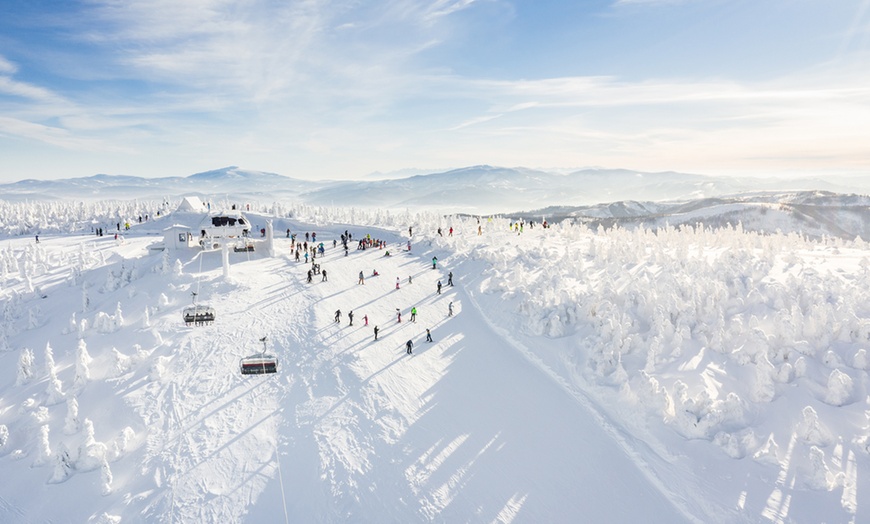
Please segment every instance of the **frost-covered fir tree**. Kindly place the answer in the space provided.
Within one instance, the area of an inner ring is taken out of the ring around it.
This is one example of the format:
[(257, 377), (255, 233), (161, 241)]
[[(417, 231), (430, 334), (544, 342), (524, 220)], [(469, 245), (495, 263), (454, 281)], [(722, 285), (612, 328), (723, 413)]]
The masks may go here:
[(87, 346), (84, 340), (79, 340), (76, 353), (76, 365), (74, 383), (74, 387), (77, 389), (81, 389), (90, 379), (90, 371), (89, 367), (92, 359), (87, 350)]
[(22, 385), (30, 381), (35, 376), (34, 367), (34, 355), (32, 350), (28, 348), (24, 348), (19, 355), (16, 383), (16, 385)]
[(49, 483), (60, 483), (66, 481), (71, 475), (74, 468), (70, 453), (65, 444), (61, 442), (58, 447), (58, 451), (55, 455), (55, 467), (51, 478), (49, 479)]
[(110, 467), (107, 460), (104, 459), (101, 464), (100, 468), (101, 472), (101, 492), (104, 497), (112, 493), (112, 486), (113, 478)]
[(115, 331), (119, 330), (123, 327), (124, 321), (121, 308), (121, 303), (118, 301), (115, 312), (112, 319), (113, 321), (113, 326)]
[(67, 399), (67, 413), (65, 418), (64, 433), (70, 435), (77, 433), (79, 430), (81, 425), (79, 419), (79, 408), (77, 399), (71, 395)]
[(96, 441), (93, 423), (89, 418), (85, 418), (83, 422), (82, 439), (79, 449), (78, 458), (76, 465), (80, 471), (90, 471), (99, 468), (106, 457), (106, 447), (103, 443)]
[(47, 396), (46, 401), (48, 405), (54, 405), (64, 400), (64, 394), (62, 390), (62, 383), (57, 376), (57, 372), (52, 350), (50, 344), (47, 342), (45, 352), (46, 369), (48, 377), (46, 390)]
[(0, 424), (0, 453), (4, 452), (8, 446), (9, 440), (9, 431), (7, 426), (3, 424)]
[(37, 441), (36, 452), (36, 457), (34, 463), (35, 466), (39, 466), (47, 464), (52, 460), (52, 454), (49, 439), (49, 426), (46, 424), (40, 427)]

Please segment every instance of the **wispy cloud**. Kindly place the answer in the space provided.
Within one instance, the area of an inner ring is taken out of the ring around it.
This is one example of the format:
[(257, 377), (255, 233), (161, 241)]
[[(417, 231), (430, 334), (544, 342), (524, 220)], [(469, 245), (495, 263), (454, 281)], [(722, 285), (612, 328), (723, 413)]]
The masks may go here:
[(17, 70), (17, 66), (5, 58), (4, 56), (0, 55), (0, 74), (14, 74)]

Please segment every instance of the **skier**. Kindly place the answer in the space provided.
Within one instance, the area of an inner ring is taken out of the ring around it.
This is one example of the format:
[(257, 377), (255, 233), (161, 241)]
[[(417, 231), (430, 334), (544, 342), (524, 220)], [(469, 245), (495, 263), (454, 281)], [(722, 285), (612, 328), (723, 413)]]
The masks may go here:
[(407, 354), (412, 354), (412, 350), (413, 344), (412, 340), (409, 339), (406, 343), (406, 350)]
[(353, 311), (351, 310), (348, 314), (349, 322), (349, 326), (352, 326), (353, 324)]
[(374, 329), (374, 340), (377, 340), (378, 338), (378, 334), (379, 330), (378, 326), (375, 326)]
[(359, 274), (359, 279), (358, 284), (363, 284), (364, 286), (364, 276), (363, 271), (360, 271)]
[(453, 274), (451, 270), (448, 275), (448, 284), (449, 286), (453, 286)]
[(322, 271), (321, 269), (322, 277), (322, 282), (323, 282), (327, 281), (327, 272), (324, 268)]
[(396, 310), (397, 312), (397, 322), (400, 323), (401, 323), (401, 310), (397, 308)]
[(448, 315), (449, 317), (453, 316), (453, 302), (451, 301), (448, 306)]
[(426, 331), (426, 341), (431, 343), (433, 340), (430, 331), (431, 330), (427, 328)]
[(432, 261), (432, 268), (433, 270), (436, 269), (437, 261), (437, 257), (433, 256)]
[(411, 320), (412, 322), (416, 322), (416, 318), (417, 312), (416, 307), (412, 307), (411, 312)]
[(437, 294), (441, 294), (442, 285), (440, 281), (440, 279), (437, 283)]
[(334, 320), (335, 323), (340, 323), (341, 312), (340, 309), (338, 310), (336, 310)]

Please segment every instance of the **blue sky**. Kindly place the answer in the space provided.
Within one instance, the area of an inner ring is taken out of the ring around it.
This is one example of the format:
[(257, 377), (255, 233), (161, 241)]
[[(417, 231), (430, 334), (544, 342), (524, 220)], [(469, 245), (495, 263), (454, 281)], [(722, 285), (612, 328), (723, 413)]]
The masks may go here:
[(181, 176), (229, 165), (311, 179), (348, 178), (412, 167), (435, 169), (481, 164), (554, 168), (597, 166), (763, 176), (870, 172), (870, 0), (510, 0), (184, 0), (6, 0), (0, 4), (0, 181), (77, 177), (101, 173), (146, 176)]

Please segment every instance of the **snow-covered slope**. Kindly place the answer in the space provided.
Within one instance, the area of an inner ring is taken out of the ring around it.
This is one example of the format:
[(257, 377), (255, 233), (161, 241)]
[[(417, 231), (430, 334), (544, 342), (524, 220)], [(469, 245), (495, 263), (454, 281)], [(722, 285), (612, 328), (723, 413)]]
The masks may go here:
[[(861, 480), (870, 473), (867, 412), (870, 323), (867, 244), (727, 229), (593, 230), (567, 222), (547, 229), (498, 219), (287, 206), (249, 217), (258, 226), (273, 221), (275, 257), (259, 239), (256, 252), (230, 252), (227, 270), (219, 252), (148, 250), (158, 232), (181, 217), (164, 216), (134, 224), (121, 238), (58, 234), (0, 240), (0, 461), (7, 481), (0, 488), (0, 522), (862, 522), (870, 502)], [(309, 265), (291, 254), (287, 228), (299, 236), (315, 230), (326, 251), (316, 260), (329, 275), (304, 282)], [(242, 377), (237, 370), (240, 357), (261, 351), (259, 337), (281, 359), (277, 375)], [(188, 328), (180, 318), (192, 292), (218, 311), (214, 325)], [(356, 250), (356, 240), (368, 234), (386, 247)], [(347, 231), (355, 236), (347, 254), (331, 242)]]

